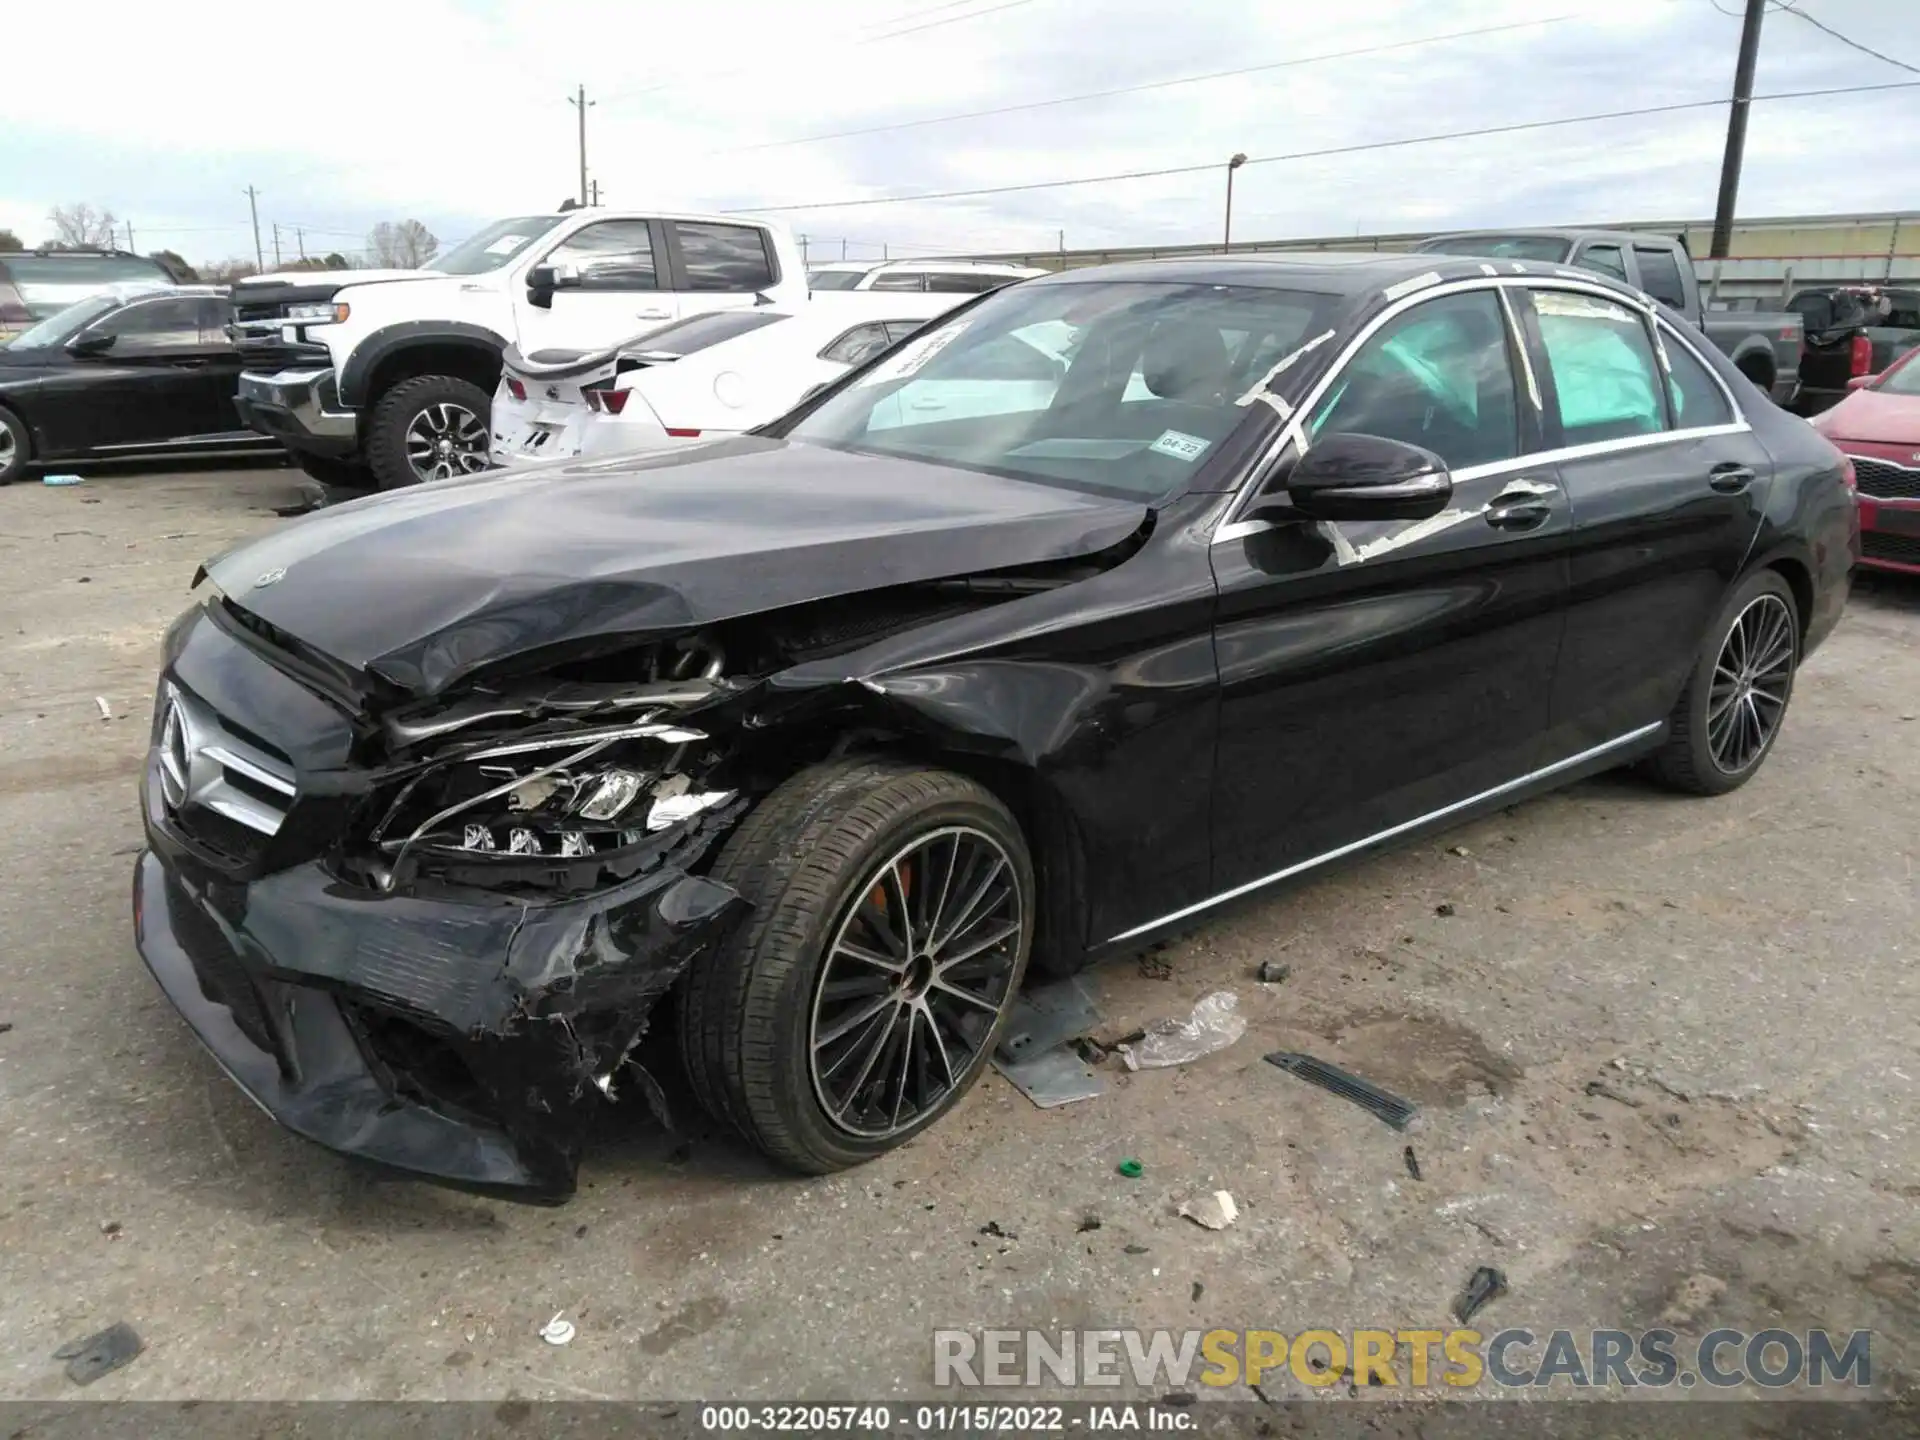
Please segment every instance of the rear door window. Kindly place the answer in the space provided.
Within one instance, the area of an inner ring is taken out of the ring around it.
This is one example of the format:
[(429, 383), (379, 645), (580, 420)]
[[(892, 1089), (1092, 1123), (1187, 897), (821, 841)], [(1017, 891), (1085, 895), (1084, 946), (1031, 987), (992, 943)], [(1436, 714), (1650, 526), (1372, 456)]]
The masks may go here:
[(975, 272), (933, 272), (926, 276), (926, 290), (940, 293), (981, 293), (995, 289), (1010, 282), (1013, 277)]
[(1660, 338), (1669, 366), (1668, 387), (1677, 429), (1684, 429), (1725, 424), (1734, 421), (1734, 413), (1725, 393), (1705, 366), (1676, 334), (1669, 332)]
[(1456, 469), (1514, 458), (1519, 452), (1518, 415), (1506, 324), (1496, 295), (1488, 289), (1427, 301), (1396, 317), (1370, 338), (1339, 375), (1309, 423), (1310, 436), (1339, 432), (1377, 436), (1427, 448)]
[(884, 272), (875, 277), (868, 289), (878, 291), (911, 292), (923, 292), (927, 287), (927, 276), (917, 272), (896, 272)]
[(1686, 293), (1678, 262), (1672, 250), (1635, 245), (1634, 251), (1642, 288), (1648, 295), (1675, 310), (1685, 311)]
[(750, 293), (768, 288), (776, 282), (765, 233), (759, 227), (685, 221), (673, 222), (689, 291), (701, 292)]
[(1623, 254), (1620, 246), (1594, 244), (1585, 248), (1573, 262), (1575, 266), (1625, 282), (1628, 276)]
[(1660, 432), (1666, 425), (1655, 354), (1642, 315), (1626, 306), (1593, 294), (1540, 289), (1531, 293), (1556, 397), (1562, 445), (1575, 446)]

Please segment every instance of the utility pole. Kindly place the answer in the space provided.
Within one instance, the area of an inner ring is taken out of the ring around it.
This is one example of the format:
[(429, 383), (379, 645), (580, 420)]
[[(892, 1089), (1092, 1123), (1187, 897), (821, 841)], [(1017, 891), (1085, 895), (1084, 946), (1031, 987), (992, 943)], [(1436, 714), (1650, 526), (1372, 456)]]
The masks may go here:
[(249, 184), (245, 191), (249, 199), (256, 250), (256, 264), (258, 269), (264, 270), (264, 255), (261, 244), (257, 212), (257, 190)]
[(589, 201), (586, 148), (586, 114), (589, 107), (596, 102), (588, 102), (583, 85), (579, 85), (576, 97), (569, 97), (569, 103), (576, 107), (578, 115), (579, 200), (584, 207)]
[(1709, 259), (1725, 259), (1729, 253), (1762, 21), (1768, 0), (1747, 0), (1735, 76), (1714, 224), (1711, 237)]
[(296, 245), (299, 257), (304, 262), (307, 258), (304, 248), (304, 233), (303, 228), (296, 227)]
[(848, 242), (846, 238), (842, 236), (841, 243), (841, 260), (844, 261), (848, 259)]
[(1227, 163), (1226, 182), (1225, 215), (1223, 237), (1223, 253), (1230, 251), (1231, 241), (1232, 201), (1234, 177), (1234, 172), (1248, 160), (1244, 153), (1235, 153)]
[(275, 267), (277, 271), (282, 265), (282, 255), (280, 237), (280, 227), (276, 221), (271, 225), (273, 247), (275, 255)]
[(803, 271), (808, 267), (808, 251), (809, 243), (808, 236), (801, 233), (798, 237), (798, 243), (802, 253)]
[(590, 204), (596, 207), (601, 204), (599, 183), (596, 178), (589, 182)]

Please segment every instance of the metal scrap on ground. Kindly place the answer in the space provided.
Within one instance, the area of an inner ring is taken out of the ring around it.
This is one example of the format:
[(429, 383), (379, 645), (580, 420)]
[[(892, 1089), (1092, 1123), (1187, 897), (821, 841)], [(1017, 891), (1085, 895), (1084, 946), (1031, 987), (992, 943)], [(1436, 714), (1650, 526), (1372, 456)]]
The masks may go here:
[(1106, 1088), (1104, 1079), (1094, 1071), (1073, 1044), (1087, 1034), (1102, 1018), (1094, 1001), (1077, 980), (1071, 979), (1027, 990), (1015, 1001), (993, 1059), (994, 1067), (1039, 1108), (1054, 1108), (1101, 1095)]
[(1264, 1057), (1268, 1062), (1336, 1095), (1349, 1100), (1367, 1110), (1396, 1130), (1404, 1130), (1417, 1109), (1413, 1104), (1329, 1063), (1301, 1053), (1277, 1051)]
[(1508, 1291), (1505, 1274), (1496, 1268), (1483, 1266), (1474, 1271), (1461, 1295), (1455, 1301), (1452, 1313), (1461, 1324), (1466, 1324), (1484, 1306)]

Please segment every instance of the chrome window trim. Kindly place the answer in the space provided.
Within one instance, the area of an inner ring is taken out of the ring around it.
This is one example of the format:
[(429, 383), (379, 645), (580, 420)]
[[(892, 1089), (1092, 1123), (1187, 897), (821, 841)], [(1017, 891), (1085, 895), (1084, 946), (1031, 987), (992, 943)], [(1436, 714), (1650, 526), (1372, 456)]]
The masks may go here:
[(1657, 721), (1479, 793), (1287, 867), (1115, 935), (1103, 943), (1112, 944), (1131, 939), (1359, 851), (1512, 792), (1654, 735), (1666, 722)]
[[(1293, 444), (1303, 454), (1308, 446), (1303, 424), (1357, 353), (1383, 326), (1418, 305), (1476, 290), (1540, 289), (1586, 293), (1636, 311), (1687, 348), (1719, 385), (1736, 419), (1723, 424), (1667, 430), (1653, 434), (1544, 450), (1451, 473), (1457, 482), (1513, 470), (1715, 435), (1747, 432), (1752, 429), (1728, 383), (1685, 335), (1666, 320), (1657, 303), (1597, 282), (1555, 275), (1498, 274), (1462, 278), (1425, 288), (1390, 303), (1355, 334), (1339, 352), (1332, 365), (1294, 409), (1287, 424), (1250, 468), (1216, 526), (1209, 544), (1227, 543), (1270, 528), (1272, 522), (1240, 517), (1240, 513), (1254, 499), (1259, 483)], [(1530, 385), (1534, 382), (1524, 332), (1518, 335)], [(1502, 292), (1502, 309), (1510, 324), (1518, 322)]]

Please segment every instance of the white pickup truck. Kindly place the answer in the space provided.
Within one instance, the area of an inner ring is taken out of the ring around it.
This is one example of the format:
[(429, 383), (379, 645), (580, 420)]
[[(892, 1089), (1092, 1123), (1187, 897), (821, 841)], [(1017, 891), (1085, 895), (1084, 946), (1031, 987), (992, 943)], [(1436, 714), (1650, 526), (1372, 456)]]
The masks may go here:
[(283, 272), (242, 280), (233, 287), (233, 336), (244, 360), (236, 403), (251, 428), (281, 440), (308, 474), (331, 484), (389, 488), (487, 468), (490, 406), (508, 345), (536, 361), (544, 350), (599, 350), (689, 314), (807, 300), (808, 283), (798, 246), (783, 225), (722, 216), (577, 210), (497, 220), (418, 271)]

